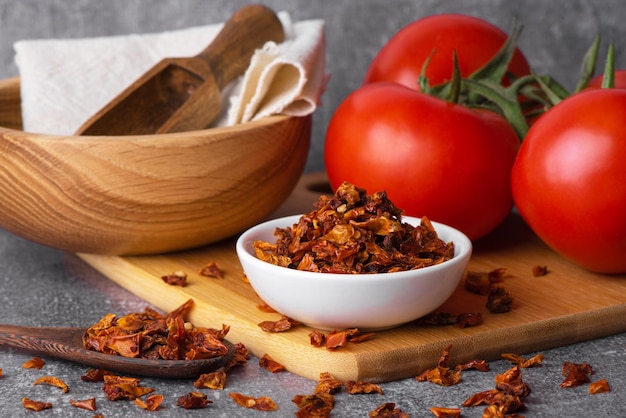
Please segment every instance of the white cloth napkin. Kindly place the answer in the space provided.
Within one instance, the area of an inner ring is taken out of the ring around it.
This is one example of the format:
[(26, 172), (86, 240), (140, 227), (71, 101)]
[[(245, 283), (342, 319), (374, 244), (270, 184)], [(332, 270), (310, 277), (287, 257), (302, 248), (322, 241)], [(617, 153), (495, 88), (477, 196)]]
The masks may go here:
[[(114, 98), (125, 88), (164, 57), (194, 56), (205, 48), (221, 29), (222, 23), (160, 33), (74, 39), (56, 39), (22, 40), (15, 43), (15, 59), (20, 75), (24, 131), (62, 135), (71, 135), (92, 115)], [(214, 126), (233, 125), (275, 114), (302, 116), (312, 113), (319, 104), (329, 78), (325, 71), (325, 45), (324, 22), (320, 20), (309, 20), (293, 23), (288, 12), (279, 12), (279, 16), (285, 30), (286, 38), (282, 44), (269, 43), (256, 52), (246, 73), (223, 90), (223, 111)]]

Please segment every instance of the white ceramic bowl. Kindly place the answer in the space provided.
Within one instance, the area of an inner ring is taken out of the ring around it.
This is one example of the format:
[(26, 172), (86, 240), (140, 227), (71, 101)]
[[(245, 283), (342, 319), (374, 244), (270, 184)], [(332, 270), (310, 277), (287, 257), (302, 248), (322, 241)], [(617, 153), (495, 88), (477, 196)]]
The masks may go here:
[[(432, 222), (440, 238), (455, 245), (455, 254), (453, 258), (441, 264), (409, 271), (373, 274), (339, 274), (308, 272), (277, 266), (256, 258), (252, 242), (259, 240), (273, 243), (277, 240), (273, 233), (277, 227), (284, 228), (297, 223), (300, 216), (296, 215), (269, 221), (253, 227), (242, 234), (236, 244), (237, 253), (244, 271), (255, 291), (267, 304), (280, 313), (314, 328), (326, 330), (357, 327), (362, 330), (377, 330), (395, 327), (419, 318), (433, 311), (449, 298), (460, 282), (472, 252), (472, 242), (460, 231), (440, 223)], [(403, 217), (404, 221), (417, 226), (421, 220), (411, 217)]]

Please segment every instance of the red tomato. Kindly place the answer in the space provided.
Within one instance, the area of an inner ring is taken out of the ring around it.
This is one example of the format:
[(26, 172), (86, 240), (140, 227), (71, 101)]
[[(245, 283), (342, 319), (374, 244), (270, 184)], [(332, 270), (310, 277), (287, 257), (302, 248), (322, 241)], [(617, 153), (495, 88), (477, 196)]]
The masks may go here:
[(582, 92), (567, 98), (540, 117), (530, 130), (523, 142), (512, 172), (512, 189), (516, 205), (521, 215), (538, 236), (558, 253), (589, 270), (602, 273), (626, 273), (626, 128), (626, 90), (597, 89)]
[[(432, 87), (450, 80), (453, 68), (453, 51), (456, 50), (458, 61), (462, 76), (466, 77), (487, 63), (506, 41), (508, 34), (485, 20), (471, 16), (454, 14), (441, 14), (423, 18), (407, 25), (392, 37), (382, 48), (372, 62), (365, 76), (364, 83), (380, 81), (393, 81), (415, 89), (419, 89), (417, 82), (424, 63), (434, 51), (425, 73)], [(530, 74), (530, 66), (521, 51), (517, 49), (509, 65), (509, 71), (518, 77)]]
[[(615, 70), (614, 88), (622, 89), (626, 89), (626, 69), (619, 70)], [(603, 75), (601, 74), (591, 79), (587, 86), (587, 89), (601, 88), (603, 80)]]
[(342, 102), (334, 114), (327, 129), (324, 155), (327, 172), (333, 189), (345, 180), (365, 189), (370, 193), (385, 190), (392, 201), (408, 215), (420, 217), (424, 215), (433, 220), (448, 224), (461, 230), (472, 239), (477, 239), (494, 229), (509, 213), (513, 204), (510, 186), (510, 172), (519, 144), (516, 134), (508, 122), (493, 112), (474, 110), (421, 93), (398, 84), (381, 82), (366, 85), (355, 91)]

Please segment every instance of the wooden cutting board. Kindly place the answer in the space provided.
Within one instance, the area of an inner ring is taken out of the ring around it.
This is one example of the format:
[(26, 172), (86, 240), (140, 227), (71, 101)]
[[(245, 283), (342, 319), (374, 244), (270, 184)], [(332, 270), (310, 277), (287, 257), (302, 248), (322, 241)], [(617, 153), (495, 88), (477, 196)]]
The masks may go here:
[[(317, 381), (321, 372), (329, 372), (339, 379), (381, 382), (416, 376), (422, 371), (435, 365), (445, 346), (452, 344), (451, 365), (477, 358), (494, 361), (504, 352), (524, 354), (626, 331), (626, 275), (614, 276), (596, 275), (583, 270), (563, 259), (548, 248), (531, 232), (514, 212), (503, 224), (486, 239), (476, 243), (468, 270), (484, 273), (497, 268), (506, 268), (507, 273), (502, 285), (513, 293), (514, 301), (513, 311), (503, 314), (490, 314), (485, 307), (485, 298), (465, 291), (462, 284), (440, 310), (453, 313), (482, 312), (485, 318), (482, 325), (463, 329), (453, 326), (420, 326), (412, 324), (377, 333), (374, 339), (358, 344), (350, 344), (334, 351), (310, 346), (308, 333), (312, 330), (302, 325), (284, 333), (266, 333), (256, 325), (262, 321), (279, 319), (280, 314), (263, 312), (256, 307), (262, 302), (243, 278), (243, 272), (235, 253), (234, 239), (189, 252), (151, 256), (125, 257), (79, 254), (84, 261), (123, 287), (164, 311), (173, 310), (191, 297), (196, 303), (189, 320), (197, 325), (219, 327), (223, 324), (230, 325), (229, 341), (243, 343), (257, 358), (267, 353), (294, 373)], [(271, 217), (276, 217), (309, 212), (320, 193), (329, 193), (325, 174), (305, 174), (288, 201)], [(166, 285), (160, 277), (175, 271), (183, 271), (188, 274), (188, 285), (184, 287)], [(197, 273), (209, 261), (216, 261), (223, 271), (224, 279), (204, 277)], [(535, 265), (547, 266), (549, 274), (535, 278), (531, 272)]]

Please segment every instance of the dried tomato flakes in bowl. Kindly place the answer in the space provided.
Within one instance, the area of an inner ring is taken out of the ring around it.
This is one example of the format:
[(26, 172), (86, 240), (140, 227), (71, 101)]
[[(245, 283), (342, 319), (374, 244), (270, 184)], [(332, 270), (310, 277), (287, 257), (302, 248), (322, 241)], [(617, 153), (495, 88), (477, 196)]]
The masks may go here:
[(275, 244), (256, 240), (253, 245), (258, 258), (276, 265), (307, 271), (330, 273), (352, 273), (361, 274), (384, 273), (410, 270), (435, 265), (451, 259), (454, 255), (454, 243), (441, 241), (428, 217), (422, 217), (419, 225), (402, 222), (402, 212), (389, 200), (383, 191), (368, 195), (365, 190), (345, 182), (337, 189), (335, 196), (322, 195), (315, 204), (316, 209), (300, 217), (296, 225), (276, 229), (275, 234), (278, 238)]
[(438, 308), (456, 289), (466, 268), (472, 249), (471, 241), (457, 229), (424, 218), (403, 217), (402, 212), (389, 201), (383, 191), (369, 195), (354, 185), (344, 183), (333, 196), (321, 196), (310, 213), (272, 220), (251, 228), (242, 234), (237, 241), (236, 249), (245, 274), (255, 291), (268, 306), (287, 317), (317, 329), (326, 330), (356, 328), (366, 331), (379, 330), (397, 326), (416, 319)]

